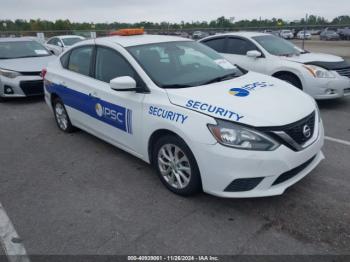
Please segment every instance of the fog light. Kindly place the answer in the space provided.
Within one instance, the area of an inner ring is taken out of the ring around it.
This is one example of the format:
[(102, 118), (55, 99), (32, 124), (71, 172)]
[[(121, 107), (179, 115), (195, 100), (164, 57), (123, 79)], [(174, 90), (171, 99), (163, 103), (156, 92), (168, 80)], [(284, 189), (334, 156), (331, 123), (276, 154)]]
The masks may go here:
[(12, 88), (12, 87), (5, 85), (4, 88), (4, 93), (7, 94), (14, 94), (14, 92)]
[(326, 94), (331, 95), (335, 94), (335, 90), (333, 89), (326, 89), (325, 92)]

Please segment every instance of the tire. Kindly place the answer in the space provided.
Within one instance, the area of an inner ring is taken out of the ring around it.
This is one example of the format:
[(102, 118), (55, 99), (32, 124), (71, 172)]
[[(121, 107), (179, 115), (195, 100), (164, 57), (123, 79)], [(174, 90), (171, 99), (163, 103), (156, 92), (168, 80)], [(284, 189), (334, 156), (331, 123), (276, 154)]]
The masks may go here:
[(295, 76), (291, 74), (283, 74), (275, 76), (276, 77), (279, 79), (289, 83), (290, 84), (291, 84), (298, 88), (298, 89), (302, 90), (302, 85), (298, 77)]
[(194, 156), (190, 149), (182, 139), (174, 135), (161, 136), (156, 142), (152, 154), (152, 162), (162, 183), (171, 191), (176, 194), (183, 196), (189, 196), (194, 195), (202, 191), (202, 186), (200, 174), (198, 166)]
[(55, 98), (52, 104), (56, 123), (59, 129), (64, 132), (69, 133), (71, 133), (77, 130), (73, 125), (72, 125), (65, 107), (61, 99), (59, 98)]

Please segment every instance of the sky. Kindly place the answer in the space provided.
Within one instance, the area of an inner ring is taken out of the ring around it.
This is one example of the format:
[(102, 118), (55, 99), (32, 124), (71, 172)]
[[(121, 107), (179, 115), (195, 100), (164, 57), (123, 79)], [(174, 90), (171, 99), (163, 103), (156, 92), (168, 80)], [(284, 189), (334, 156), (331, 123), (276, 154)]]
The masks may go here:
[(160, 22), (164, 21), (169, 22), (175, 22), (208, 21), (213, 20), (221, 16), (229, 17), (234, 17), (236, 21), (244, 19), (275, 18), (282, 18), (289, 21), (300, 19), (307, 13), (326, 17), (328, 19), (332, 19), (337, 16), (342, 15), (350, 15), (350, 0), (170, 0), (63, 0), (0, 0), (0, 19), (43, 19), (52, 21), (58, 19), (68, 19), (75, 22), (91, 22), (95, 23), (102, 22), (136, 22), (143, 21)]

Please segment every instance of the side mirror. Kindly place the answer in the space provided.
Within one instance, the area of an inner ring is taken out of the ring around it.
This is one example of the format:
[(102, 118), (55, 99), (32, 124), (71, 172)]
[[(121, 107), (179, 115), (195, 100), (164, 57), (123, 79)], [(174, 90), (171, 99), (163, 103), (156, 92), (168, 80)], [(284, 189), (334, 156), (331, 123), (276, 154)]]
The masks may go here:
[(57, 44), (58, 46), (63, 48), (63, 44), (61, 42), (57, 42)]
[(252, 51), (248, 51), (246, 55), (249, 57), (253, 58), (257, 58), (262, 56), (261, 52), (260, 52), (256, 50), (250, 50)]
[(111, 80), (110, 81), (110, 85), (111, 89), (118, 91), (136, 91), (136, 82), (132, 77), (128, 76), (121, 76), (123, 77), (118, 77)]

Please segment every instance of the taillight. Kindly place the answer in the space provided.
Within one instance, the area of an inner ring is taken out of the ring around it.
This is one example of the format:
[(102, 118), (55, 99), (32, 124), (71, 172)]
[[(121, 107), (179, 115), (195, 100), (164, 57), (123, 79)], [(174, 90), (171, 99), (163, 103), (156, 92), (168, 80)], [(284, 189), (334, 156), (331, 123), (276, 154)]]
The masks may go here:
[(44, 80), (47, 72), (47, 70), (46, 69), (42, 69), (41, 74), (41, 76)]

